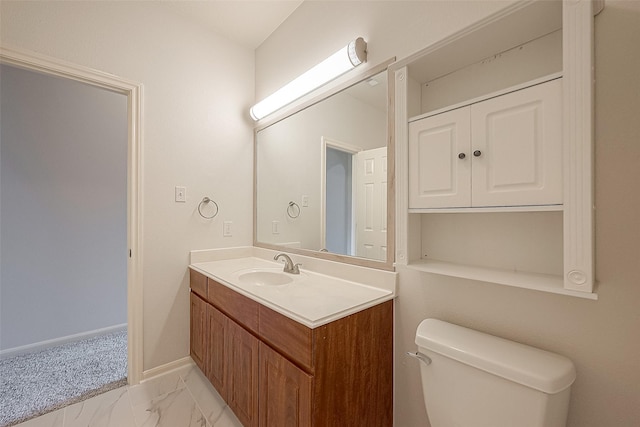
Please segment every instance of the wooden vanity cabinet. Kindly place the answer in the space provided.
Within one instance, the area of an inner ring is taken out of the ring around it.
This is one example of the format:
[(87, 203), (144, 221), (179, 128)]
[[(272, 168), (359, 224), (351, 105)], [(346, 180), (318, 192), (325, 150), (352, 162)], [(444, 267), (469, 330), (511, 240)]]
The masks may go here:
[[(393, 302), (388, 301), (319, 327), (311, 329), (208, 278), (206, 302), (192, 293), (191, 350), (192, 358), (230, 406), (244, 426), (277, 427), (337, 426), (393, 426), (392, 410), (393, 392), (392, 386)], [(193, 303), (194, 298), (206, 306), (206, 321), (202, 327), (195, 319), (201, 318), (202, 307)], [(199, 355), (204, 361), (204, 370), (195, 358)], [(198, 335), (205, 336), (204, 345)]]

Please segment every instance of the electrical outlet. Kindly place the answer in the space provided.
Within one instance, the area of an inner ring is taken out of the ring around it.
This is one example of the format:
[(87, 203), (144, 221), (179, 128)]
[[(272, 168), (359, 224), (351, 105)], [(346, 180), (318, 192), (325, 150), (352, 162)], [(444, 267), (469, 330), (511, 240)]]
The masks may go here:
[(176, 186), (175, 189), (175, 202), (186, 202), (186, 187), (180, 186)]
[(307, 195), (302, 195), (302, 207), (308, 207), (309, 205), (309, 196)]
[(232, 221), (224, 221), (223, 224), (223, 237), (231, 237), (232, 235)]

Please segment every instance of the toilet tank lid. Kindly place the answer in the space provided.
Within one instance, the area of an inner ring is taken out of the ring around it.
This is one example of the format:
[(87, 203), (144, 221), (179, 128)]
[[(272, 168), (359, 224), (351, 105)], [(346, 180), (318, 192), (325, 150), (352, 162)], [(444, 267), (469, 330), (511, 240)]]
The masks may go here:
[(416, 344), (420, 347), (442, 355), (473, 367), (549, 394), (555, 394), (567, 388), (572, 384), (576, 377), (574, 365), (568, 358), (557, 354), (442, 321), (435, 319), (425, 319), (419, 324), (416, 335)]

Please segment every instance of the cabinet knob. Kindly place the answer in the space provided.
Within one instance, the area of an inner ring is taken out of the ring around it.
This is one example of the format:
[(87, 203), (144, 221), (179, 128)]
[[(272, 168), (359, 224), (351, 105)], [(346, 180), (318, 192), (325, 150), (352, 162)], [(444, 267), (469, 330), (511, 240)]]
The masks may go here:
[(459, 159), (465, 159), (466, 155), (463, 153), (459, 153), (458, 156)]
[(473, 153), (474, 156), (476, 157), (480, 157), (482, 153), (480, 150), (475, 150)]

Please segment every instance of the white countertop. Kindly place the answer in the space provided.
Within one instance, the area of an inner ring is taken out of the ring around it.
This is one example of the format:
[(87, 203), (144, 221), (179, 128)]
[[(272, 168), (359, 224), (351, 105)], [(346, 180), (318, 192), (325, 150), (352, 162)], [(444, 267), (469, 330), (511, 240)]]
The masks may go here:
[[(257, 285), (239, 280), (239, 275), (252, 270), (275, 271), (282, 271), (283, 264), (255, 256), (246, 256), (238, 258), (203, 261), (201, 257), (194, 257), (192, 252), (192, 263), (189, 267), (250, 298), (310, 328), (314, 328), (325, 324), (389, 300), (395, 298), (395, 273), (380, 272), (380, 274), (392, 274), (394, 281), (393, 290), (353, 281), (300, 268), (300, 275), (289, 275), (293, 281), (283, 285)], [(292, 256), (296, 262), (297, 256)], [(376, 274), (370, 271), (366, 274)]]

